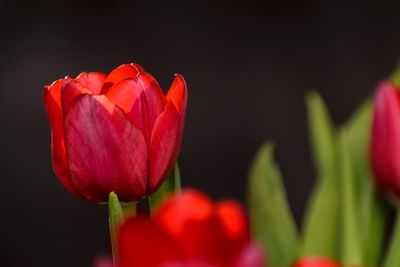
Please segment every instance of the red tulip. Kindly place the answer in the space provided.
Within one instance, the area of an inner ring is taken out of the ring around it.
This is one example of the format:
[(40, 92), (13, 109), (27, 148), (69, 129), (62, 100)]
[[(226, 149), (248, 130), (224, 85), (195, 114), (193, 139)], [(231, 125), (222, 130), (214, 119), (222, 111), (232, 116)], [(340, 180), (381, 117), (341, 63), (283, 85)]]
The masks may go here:
[(240, 205), (233, 201), (228, 200), (213, 204), (208, 197), (194, 190), (187, 190), (170, 198), (159, 208), (153, 218), (147, 217), (134, 217), (127, 219), (120, 229), (118, 237), (119, 257), (118, 267), (239, 267), (264, 267), (264, 259), (260, 248), (250, 242), (248, 224), (245, 214)]
[(400, 197), (400, 93), (391, 82), (385, 81), (378, 86), (374, 99), (374, 109), (372, 130), (371, 143), (371, 159), (372, 167), (376, 183), (380, 189), (386, 192), (390, 192)]
[(340, 265), (333, 261), (327, 258), (319, 257), (313, 257), (309, 258), (305, 258), (300, 260), (293, 265), (293, 267), (340, 267)]
[(112, 71), (108, 76), (97, 72), (82, 73), (74, 79), (68, 77), (56, 81), (44, 89), (44, 100), (50, 123), (52, 135), (52, 153), (54, 170), (61, 183), (71, 192), (84, 199), (93, 202), (106, 202), (110, 192), (114, 191), (123, 202), (137, 200), (157, 190), (176, 161), (181, 142), (185, 115), (187, 94), (185, 81), (181, 75), (176, 75), (167, 95), (164, 95), (156, 80), (138, 64), (125, 64)]

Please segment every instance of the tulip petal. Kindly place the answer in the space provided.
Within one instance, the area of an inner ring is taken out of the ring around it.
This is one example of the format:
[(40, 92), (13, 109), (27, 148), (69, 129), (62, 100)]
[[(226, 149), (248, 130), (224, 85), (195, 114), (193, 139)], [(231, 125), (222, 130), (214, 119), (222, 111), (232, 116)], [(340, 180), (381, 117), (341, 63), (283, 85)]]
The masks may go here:
[(113, 85), (108, 91), (106, 95), (109, 100), (124, 110), (131, 122), (143, 133), (145, 133), (143, 117), (143, 107), (141, 99), (143, 91), (141, 87), (137, 83), (134, 79), (124, 79)]
[(82, 72), (77, 76), (75, 80), (77, 81), (87, 88), (94, 94), (99, 94), (101, 93), (102, 85), (106, 78), (106, 75), (102, 73), (98, 72)]
[(152, 131), (159, 116), (164, 110), (166, 103), (166, 99), (158, 83), (149, 73), (144, 72), (139, 74), (136, 80), (138, 84), (142, 89), (143, 93), (142, 94), (142, 100), (144, 108), (144, 123), (145, 123), (144, 127), (146, 131), (147, 140), (150, 141)]
[(82, 84), (74, 80), (70, 80), (65, 82), (64, 83), (61, 90), (61, 104), (64, 116), (65, 117), (66, 117), (70, 108), (74, 103), (77, 98), (84, 94), (92, 94), (92, 92)]
[(160, 113), (164, 110), (165, 98), (158, 84), (150, 74), (143, 73), (134, 79), (125, 79), (118, 82), (111, 87), (106, 94), (109, 99), (115, 104), (121, 107), (135, 126), (143, 132), (148, 143), (150, 142), (151, 134), (155, 123)]
[(164, 178), (171, 170), (177, 156), (178, 151), (176, 151), (177, 143), (177, 138), (179, 122), (179, 115), (171, 101), (166, 106), (165, 110), (161, 113), (156, 122), (153, 129), (150, 141), (149, 156), (149, 193), (154, 192), (161, 184)]
[[(122, 201), (129, 201), (138, 200), (145, 195), (147, 183), (146, 179), (147, 173), (147, 147), (142, 133), (130, 123), (122, 110), (102, 95), (94, 96), (87, 94), (83, 94), (70, 106), (64, 122), (66, 151), (68, 165), (71, 177), (76, 187), (82, 194), (85, 199), (94, 202), (106, 202), (111, 191), (115, 192)], [(67, 91), (63, 91), (62, 99), (68, 101)]]
[(203, 259), (214, 263), (223, 264), (220, 266), (228, 266), (232, 259), (232, 255), (235, 255), (237, 248), (236, 244), (233, 244), (224, 231), (224, 225), (219, 219), (216, 213), (212, 202), (206, 195), (194, 190), (184, 190), (181, 194), (173, 196), (162, 205), (155, 215), (156, 220), (179, 242), (184, 249), (187, 256), (192, 259)]
[(388, 82), (382, 82), (378, 87), (375, 97), (375, 102), (372, 135), (371, 150), (372, 164), (375, 178), (378, 186), (385, 191), (394, 191), (398, 197), (400, 195), (400, 166), (399, 162), (400, 140), (400, 104), (396, 90), (392, 84)]
[(49, 120), (51, 129), (52, 149), (52, 157), (53, 167), (56, 175), (59, 180), (66, 189), (75, 195), (79, 195), (69, 178), (67, 167), (66, 159), (64, 142), (64, 138), (63, 115), (61, 105), (61, 90), (63, 83), (72, 80), (69, 78), (66, 78), (55, 81), (52, 85), (44, 87), (44, 99), (45, 105)]
[(186, 111), (187, 99), (187, 88), (186, 83), (182, 75), (176, 74), (173, 82), (169, 90), (166, 98), (172, 101), (177, 109), (180, 116), (179, 128), (177, 136), (176, 151), (177, 151), (176, 156), (173, 160), (175, 162), (181, 147), (183, 137), (183, 133), (185, 122)]
[(155, 217), (160, 223), (162, 225), (174, 236), (178, 235), (182, 235), (183, 226), (187, 221), (194, 220), (203, 220), (212, 215), (213, 211), (213, 204), (209, 198), (204, 194), (198, 191), (194, 190), (186, 189), (182, 193), (172, 196), (164, 202), (162, 206), (156, 211)]
[(237, 243), (241, 245), (242, 244), (249, 241), (250, 238), (248, 229), (249, 229), (247, 218), (246, 214), (244, 210), (236, 201), (230, 200), (226, 200), (219, 202), (216, 206), (216, 211), (219, 218), (223, 224), (225, 231), (231, 239), (232, 241)]
[(186, 265), (174, 264), (174, 262), (181, 262), (183, 257), (182, 251), (181, 251), (179, 246), (172, 237), (159, 226), (156, 221), (142, 217), (132, 217), (125, 222), (120, 229), (118, 242), (119, 252), (119, 262), (118, 267), (150, 267), (173, 266), (184, 266)]
[(130, 78), (133, 79), (138, 75), (138, 73), (144, 72), (143, 68), (138, 64), (131, 63), (129, 64), (124, 64), (118, 67), (111, 72), (109, 74), (105, 80), (103, 84), (102, 91), (103, 94), (106, 94), (109, 89), (110, 88), (116, 83), (124, 79)]
[(222, 224), (217, 216), (214, 214), (203, 220), (188, 220), (183, 226), (182, 234), (178, 238), (179, 242), (189, 257), (195, 259), (203, 259), (217, 264), (217, 266), (232, 266), (234, 259), (233, 255), (237, 255), (238, 251), (238, 247), (234, 244), (231, 241), (226, 235)]
[(170, 99), (174, 104), (176, 108), (179, 113), (184, 115), (186, 110), (187, 100), (187, 88), (186, 83), (182, 75), (178, 74), (176, 74), (173, 82), (168, 92), (166, 97), (169, 101)]

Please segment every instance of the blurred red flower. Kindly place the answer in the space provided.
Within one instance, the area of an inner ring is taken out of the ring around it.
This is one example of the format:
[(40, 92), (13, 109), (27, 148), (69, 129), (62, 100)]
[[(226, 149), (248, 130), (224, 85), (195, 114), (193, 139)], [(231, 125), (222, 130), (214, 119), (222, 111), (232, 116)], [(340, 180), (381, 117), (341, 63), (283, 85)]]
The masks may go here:
[(71, 192), (84, 199), (93, 202), (106, 202), (111, 191), (115, 192), (122, 201), (138, 200), (156, 190), (171, 169), (177, 158), (181, 142), (185, 116), (187, 94), (185, 81), (181, 75), (176, 75), (167, 95), (163, 93), (157, 81), (138, 64), (126, 64), (117, 68), (107, 75), (97, 72), (81, 73), (74, 79), (68, 77), (56, 81), (44, 89), (44, 100), (50, 123), (52, 135), (52, 153), (54, 170), (61, 183)]
[(310, 257), (308, 258), (304, 258), (300, 260), (293, 265), (293, 267), (340, 267), (340, 265), (335, 262), (334, 261), (327, 258), (319, 257)]
[(371, 142), (371, 161), (376, 183), (381, 190), (386, 192), (390, 192), (400, 197), (400, 93), (390, 81), (384, 81), (377, 88), (374, 98), (374, 109)]
[(96, 257), (94, 262), (93, 267), (113, 267), (113, 262), (111, 258), (107, 256), (106, 256), (101, 255)]
[(168, 199), (157, 211), (153, 218), (140, 216), (129, 218), (122, 226), (119, 232), (119, 262), (118, 267), (251, 267), (265, 267), (263, 254), (260, 248), (250, 242), (248, 224), (245, 213), (238, 203), (228, 200), (213, 204), (209, 198), (201, 193), (193, 190), (187, 190)]

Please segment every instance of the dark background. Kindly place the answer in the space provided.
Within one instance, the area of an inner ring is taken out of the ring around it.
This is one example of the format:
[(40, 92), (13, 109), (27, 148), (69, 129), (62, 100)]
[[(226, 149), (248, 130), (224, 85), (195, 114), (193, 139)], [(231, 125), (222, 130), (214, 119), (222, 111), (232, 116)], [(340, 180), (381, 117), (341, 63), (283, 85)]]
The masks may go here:
[(49, 128), (42, 100), (42, 86), (66, 75), (73, 76), (84, 70), (110, 71), (121, 63), (138, 62), (158, 79), (164, 89), (168, 88), (175, 72), (183, 73), (189, 88), (187, 123), (180, 161), (184, 185), (200, 188), (216, 199), (234, 197), (244, 201), (246, 172), (257, 147), (266, 139), (274, 139), (277, 145), (277, 159), (282, 168), (291, 206), (299, 223), (312, 185), (312, 167), (308, 145), (304, 100), (306, 89), (317, 88), (326, 100), (336, 123), (342, 123), (363, 99), (371, 93), (376, 83), (392, 71), (400, 55), (400, 6), (386, 1), (203, 1), (161, 2), (135, 1), (22, 1), (2, 0), (0, 4), (0, 154), (1, 158), (0, 179), (1, 196), (0, 213), (0, 266), (83, 267), (91, 266), (95, 254), (108, 252), (108, 234), (106, 208), (81, 201), (65, 191), (55, 177), (51, 165)]

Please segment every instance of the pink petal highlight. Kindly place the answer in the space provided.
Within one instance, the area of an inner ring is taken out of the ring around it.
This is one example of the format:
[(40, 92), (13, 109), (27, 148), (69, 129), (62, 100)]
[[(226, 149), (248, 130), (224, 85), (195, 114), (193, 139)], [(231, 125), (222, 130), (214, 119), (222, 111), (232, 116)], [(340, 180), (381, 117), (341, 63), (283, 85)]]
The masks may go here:
[(80, 83), (74, 80), (70, 80), (72, 81), (65, 81), (63, 85), (61, 91), (61, 101), (64, 118), (68, 113), (68, 112), (71, 107), (75, 102), (76, 99), (85, 94), (93, 94), (90, 90)]
[(94, 267), (114, 267), (113, 264), (112, 258), (111, 258), (107, 256), (97, 256), (94, 263)]
[(237, 258), (235, 263), (235, 267), (267, 267), (264, 253), (261, 247), (258, 246), (254, 244), (249, 243), (243, 247)]

